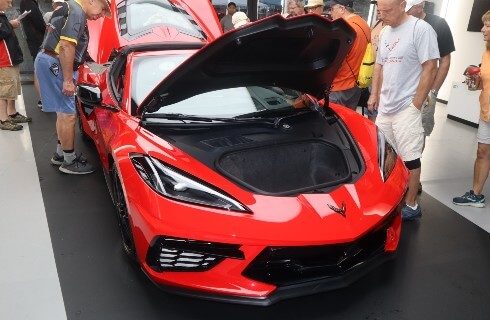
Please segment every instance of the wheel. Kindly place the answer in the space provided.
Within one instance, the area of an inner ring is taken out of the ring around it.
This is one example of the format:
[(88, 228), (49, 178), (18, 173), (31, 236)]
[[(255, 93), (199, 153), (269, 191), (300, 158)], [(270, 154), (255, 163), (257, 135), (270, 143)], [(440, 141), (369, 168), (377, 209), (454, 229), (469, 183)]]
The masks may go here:
[(118, 222), (118, 226), (120, 231), (123, 249), (127, 256), (132, 260), (136, 260), (136, 255), (132, 232), (127, 206), (122, 187), (115, 165), (112, 165), (110, 170), (111, 180), (112, 182), (113, 200), (116, 211), (116, 217)]

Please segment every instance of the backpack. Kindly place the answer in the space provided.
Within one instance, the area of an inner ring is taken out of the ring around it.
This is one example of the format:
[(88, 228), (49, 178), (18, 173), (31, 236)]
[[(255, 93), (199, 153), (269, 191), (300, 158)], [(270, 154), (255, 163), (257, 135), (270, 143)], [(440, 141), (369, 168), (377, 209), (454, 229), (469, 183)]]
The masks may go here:
[[(356, 83), (359, 88), (366, 88), (370, 86), (372, 82), (372, 79), (374, 71), (376, 56), (373, 46), (370, 40), (360, 25), (354, 22), (352, 22), (359, 27), (365, 36), (368, 42), (363, 57), (360, 67), (358, 76), (356, 80)], [(347, 63), (354, 77), (355, 77), (354, 73), (352, 69), (348, 63)]]
[(362, 61), (359, 71), (358, 79), (357, 80), (357, 84), (359, 88), (366, 88), (370, 86), (372, 82), (372, 79), (374, 71), (376, 57), (373, 46), (370, 41), (367, 45)]

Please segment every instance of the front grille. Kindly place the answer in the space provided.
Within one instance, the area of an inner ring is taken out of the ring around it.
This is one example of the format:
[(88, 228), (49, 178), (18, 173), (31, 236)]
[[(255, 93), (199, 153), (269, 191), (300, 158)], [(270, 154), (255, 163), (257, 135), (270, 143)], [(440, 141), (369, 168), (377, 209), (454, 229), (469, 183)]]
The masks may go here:
[(150, 248), (147, 255), (147, 264), (154, 270), (158, 272), (169, 271), (205, 271), (211, 269), (226, 258), (244, 259), (244, 255), (239, 249), (239, 245), (216, 243), (185, 239), (165, 237), (157, 237), (154, 243)]
[(249, 278), (263, 282), (281, 286), (295, 284), (322, 279), (340, 277), (352, 269), (363, 264), (379, 254), (383, 253), (386, 239), (386, 234), (388, 227), (392, 224), (393, 220), (398, 212), (394, 212), (375, 230), (371, 232), (354, 242), (342, 244), (300, 247), (268, 247), (261, 252), (244, 271), (243, 275)]

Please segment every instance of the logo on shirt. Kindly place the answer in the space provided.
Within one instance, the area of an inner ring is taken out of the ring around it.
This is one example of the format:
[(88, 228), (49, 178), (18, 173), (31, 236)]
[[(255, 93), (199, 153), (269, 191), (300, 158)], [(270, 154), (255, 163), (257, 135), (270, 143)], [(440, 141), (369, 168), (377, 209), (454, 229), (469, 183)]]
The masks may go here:
[(385, 41), (385, 45), (386, 49), (390, 52), (395, 49), (399, 42), (400, 42), (400, 38), (396, 39), (393, 43), (389, 43)]

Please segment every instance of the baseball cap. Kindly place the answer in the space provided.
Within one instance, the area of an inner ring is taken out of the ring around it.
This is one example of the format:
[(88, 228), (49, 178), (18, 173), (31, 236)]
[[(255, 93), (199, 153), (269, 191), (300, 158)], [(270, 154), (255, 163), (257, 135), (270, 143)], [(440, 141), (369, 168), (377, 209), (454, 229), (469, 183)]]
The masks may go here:
[(426, 0), (406, 0), (406, 4), (405, 11), (408, 12), (412, 7), (421, 3), (425, 1)]
[(330, 0), (325, 3), (326, 7), (329, 8), (337, 4), (341, 5), (346, 7), (353, 8), (353, 0)]
[(320, 6), (324, 6), (324, 4), (323, 0), (308, 0), (306, 4), (304, 6), (305, 9)]
[(234, 28), (238, 28), (248, 23), (249, 22), (249, 18), (248, 17), (244, 12), (239, 11), (235, 13), (234, 13), (232, 17), (232, 23), (234, 27)]

